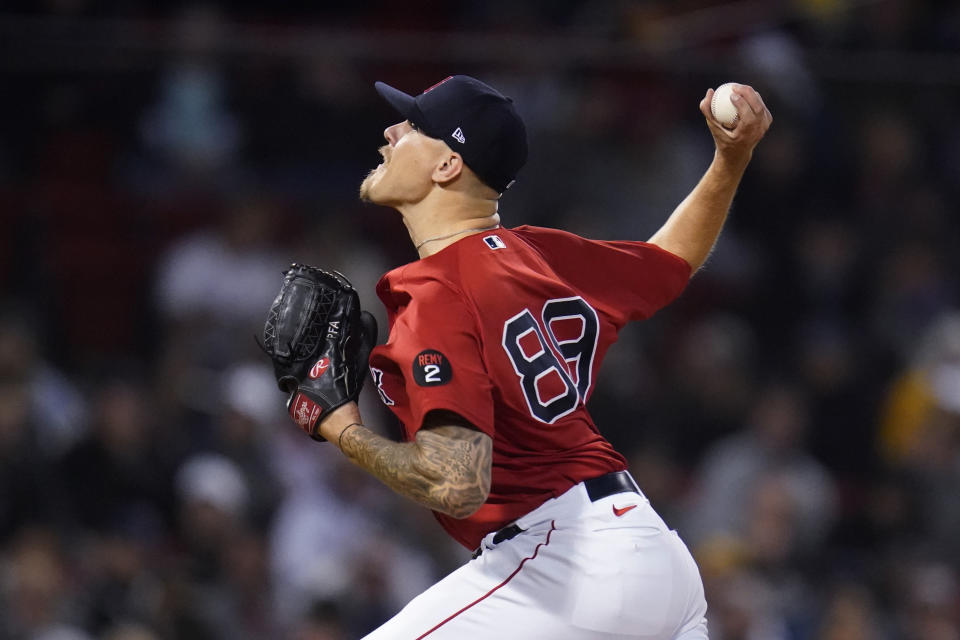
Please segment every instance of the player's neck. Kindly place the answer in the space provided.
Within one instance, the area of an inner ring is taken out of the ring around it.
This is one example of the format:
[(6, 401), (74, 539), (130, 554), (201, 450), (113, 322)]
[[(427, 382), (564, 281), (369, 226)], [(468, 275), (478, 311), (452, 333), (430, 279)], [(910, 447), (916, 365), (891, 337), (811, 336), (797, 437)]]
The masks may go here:
[(494, 214), (491, 216), (459, 220), (454, 223), (450, 223), (442, 227), (436, 227), (436, 232), (428, 232), (424, 234), (416, 233), (408, 227), (409, 233), (421, 259), (434, 254), (454, 243), (468, 236), (497, 228), (499, 224), (499, 214)]
[(439, 198), (421, 202), (400, 210), (412, 242), (421, 258), (437, 253), (451, 244), (469, 235), (496, 227), (501, 222), (497, 210), (497, 201), (472, 198)]

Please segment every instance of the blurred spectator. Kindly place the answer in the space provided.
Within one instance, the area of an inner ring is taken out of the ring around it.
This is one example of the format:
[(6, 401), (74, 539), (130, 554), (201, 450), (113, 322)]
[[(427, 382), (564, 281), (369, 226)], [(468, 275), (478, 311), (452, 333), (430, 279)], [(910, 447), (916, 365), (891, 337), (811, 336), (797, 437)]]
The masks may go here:
[(277, 637), (281, 628), (275, 613), (274, 602), (271, 596), (272, 588), (269, 566), (268, 541), (261, 533), (251, 530), (232, 533), (224, 551), (224, 574), (225, 588), (223, 625), (218, 628), (223, 637), (254, 640)]
[(819, 640), (885, 640), (891, 638), (892, 634), (882, 631), (883, 618), (875, 600), (868, 590), (856, 583), (839, 584), (829, 591), (825, 600), (824, 612), (815, 637)]
[(179, 537), (184, 542), (182, 562), (184, 573), (181, 577), (187, 600), (181, 604), (202, 628), (215, 631), (216, 637), (250, 639), (274, 636), (277, 632), (270, 595), (265, 539), (249, 526), (250, 489), (238, 466), (219, 454), (202, 454), (188, 459), (177, 472), (176, 483), (179, 499)]
[(46, 457), (55, 457), (61, 453), (82, 435), (86, 426), (86, 402), (79, 390), (68, 377), (43, 358), (38, 340), (36, 319), (26, 313), (10, 308), (0, 310), (0, 376), (5, 380), (20, 380), (28, 396), (28, 410), (35, 422), (37, 443)]
[(187, 170), (200, 171), (216, 169), (230, 159), (238, 144), (238, 125), (230, 116), (222, 111), (222, 79), (210, 68), (198, 65), (185, 65), (171, 70), (165, 79), (160, 100), (144, 118), (142, 135), (148, 147), (156, 149), (167, 159)]
[(0, 633), (9, 638), (29, 638), (33, 640), (89, 640), (89, 636), (77, 624), (77, 592), (73, 589), (59, 542), (55, 534), (48, 529), (23, 529), (9, 551), (9, 555), (5, 560), (4, 572), (7, 576), (2, 589), (4, 616), (0, 616)]
[(882, 449), (891, 464), (906, 473), (911, 480), (912, 498), (920, 510), (920, 524), (930, 543), (950, 561), (960, 564), (960, 553), (956, 541), (960, 535), (960, 501), (956, 489), (960, 480), (960, 314), (952, 311), (939, 316), (920, 341), (912, 362), (891, 387), (884, 409), (880, 434)]
[(833, 472), (838, 483), (853, 482), (874, 473), (877, 467), (875, 390), (887, 374), (876, 358), (871, 358), (865, 344), (867, 339), (853, 327), (847, 326), (843, 314), (831, 312), (798, 321), (794, 349), (791, 360), (808, 399), (810, 432), (807, 449)]
[(162, 426), (153, 423), (150, 399), (141, 381), (132, 374), (123, 379), (109, 379), (96, 388), (90, 432), (66, 453), (59, 462), (59, 473), (69, 504), (67, 511), (76, 524), (99, 531), (116, 529), (137, 530), (141, 535), (162, 536), (171, 526), (173, 505), (171, 463), (164, 455), (163, 439), (155, 432)]
[(54, 465), (43, 455), (35, 427), (35, 417), (31, 412), (30, 391), (21, 379), (0, 378), (0, 540), (6, 540), (22, 526), (29, 523), (52, 523), (58, 518), (59, 504), (58, 494), (61, 489), (53, 473)]
[(946, 259), (930, 244), (917, 242), (904, 242), (883, 259), (879, 266), (878, 290), (873, 307), (870, 311), (876, 329), (885, 344), (903, 358), (909, 357), (917, 337), (926, 331), (934, 319), (957, 305), (957, 287), (953, 276), (948, 272)]
[[(818, 84), (805, 61), (802, 48), (794, 37), (785, 30), (769, 30), (744, 39), (740, 47), (740, 54), (746, 64), (756, 69), (764, 85), (771, 87), (785, 107), (794, 110), (794, 114), (801, 117), (808, 117), (816, 113), (821, 107), (822, 95)], [(771, 100), (774, 96), (768, 95), (765, 101)]]
[(730, 546), (715, 540), (711, 545), (701, 547), (696, 553), (704, 583), (709, 609), (708, 626), (711, 639), (726, 640), (787, 640), (791, 639), (785, 619), (772, 605), (773, 596), (768, 585), (755, 574), (744, 567), (741, 552), (736, 546)]
[(217, 228), (201, 231), (181, 239), (161, 256), (156, 288), (159, 309), (171, 322), (189, 325), (198, 324), (204, 338), (219, 331), (251, 328), (260, 325), (281, 279), (280, 273), (289, 262), (280, 255), (273, 237), (279, 213), (276, 204), (263, 197), (236, 201), (224, 215)]
[(239, 469), (227, 459), (218, 454), (201, 454), (187, 460), (177, 472), (175, 481), (179, 500), (179, 527), (189, 559), (189, 573), (196, 581), (215, 583), (222, 577), (223, 568), (224, 541), (238, 535), (245, 526), (249, 499), (249, 488)]
[(260, 531), (267, 528), (281, 497), (279, 484), (274, 478), (269, 455), (269, 443), (275, 436), (275, 430), (291, 428), (283, 404), (284, 396), (279, 390), (269, 366), (241, 362), (224, 373), (220, 396), (224, 404), (215, 413), (216, 449), (237, 466), (243, 475), (249, 494), (248, 518), (251, 524)]
[(231, 167), (242, 138), (240, 124), (228, 111), (224, 76), (214, 58), (217, 42), (223, 35), (222, 15), (211, 5), (192, 5), (185, 8), (178, 18), (172, 34), (179, 47), (172, 64), (162, 79), (157, 100), (144, 115), (140, 124), (140, 133), (146, 148), (154, 152), (158, 161), (141, 177), (153, 183), (144, 185), (151, 191), (162, 186), (175, 186), (180, 179), (188, 184), (218, 179), (218, 172)]
[(85, 626), (89, 631), (109, 637), (113, 636), (137, 638), (138, 634), (150, 637), (148, 629), (131, 624), (132, 621), (155, 621), (159, 614), (158, 605), (163, 593), (161, 578), (152, 565), (161, 554), (162, 546), (135, 529), (112, 531), (88, 537), (81, 553), (77, 575), (82, 578), (84, 585), (82, 601), (86, 613)]
[[(183, 237), (169, 248), (160, 259), (155, 286), (156, 302), (164, 323), (165, 340), (159, 364), (158, 390), (164, 409), (175, 423), (184, 422), (200, 434), (210, 432), (209, 417), (220, 411), (218, 394), (197, 391), (218, 389), (221, 375), (234, 364), (260, 355), (253, 337), (262, 333), (263, 321), (281, 282), (283, 269), (292, 261), (279, 252), (273, 242), (278, 212), (275, 203), (268, 199), (242, 199), (225, 213), (218, 227), (199, 231)], [(189, 441), (191, 436), (184, 433), (184, 439)]]
[(672, 427), (672, 437), (680, 442), (678, 448), (688, 457), (682, 461), (689, 464), (700, 456), (706, 444), (720, 436), (732, 433), (742, 423), (756, 384), (756, 339), (751, 327), (736, 315), (725, 313), (711, 313), (700, 318), (683, 332), (679, 344), (666, 363), (671, 379), (665, 390), (670, 400), (662, 406), (670, 413), (660, 419)]
[(316, 599), (344, 602), (343, 614), (354, 636), (361, 636), (373, 630), (438, 577), (434, 561), (427, 555), (403, 544), (405, 540), (403, 527), (387, 531), (381, 505), (387, 492), (369, 476), (354, 467), (336, 452), (312, 445), (302, 433), (290, 427), (277, 442), (276, 463), (287, 469), (282, 476), (288, 484), (286, 496), (277, 511), (270, 534), (270, 553), (277, 611), (285, 625), (302, 618)]
[(292, 634), (292, 640), (344, 640), (348, 637), (342, 615), (336, 603), (330, 601), (318, 600), (312, 604)]
[[(802, 393), (794, 387), (774, 382), (763, 388), (757, 396), (745, 430), (718, 441), (706, 454), (692, 498), (686, 509), (688, 526), (684, 533), (694, 545), (716, 536), (732, 537), (750, 540), (753, 535), (759, 536), (756, 550), (761, 553), (782, 554), (781, 550), (768, 548), (765, 543), (795, 545), (796, 549), (812, 550), (823, 540), (833, 519), (836, 500), (832, 479), (827, 471), (804, 450), (804, 439), (807, 428), (808, 413)], [(762, 528), (751, 532), (747, 526), (787, 526), (788, 522), (797, 528), (786, 540), (779, 533), (770, 540)], [(756, 499), (754, 514), (760, 517), (769, 509), (786, 508), (787, 512), (752, 522), (747, 516), (751, 508), (751, 499)]]
[(931, 459), (944, 461), (949, 466), (957, 434), (949, 428), (949, 415), (960, 414), (960, 311), (949, 311), (938, 316), (923, 335), (908, 366), (894, 382), (889, 392), (882, 417), (880, 434), (882, 450), (888, 461), (895, 464), (908, 463), (913, 460), (922, 465)]
[(912, 640), (944, 640), (960, 637), (960, 595), (956, 570), (940, 562), (915, 557), (901, 558), (894, 564), (897, 568), (896, 581), (891, 595), (896, 599), (895, 621), (898, 636)]
[(701, 561), (708, 601), (713, 611), (710, 620), (711, 637), (761, 639), (806, 637), (815, 615), (816, 601), (802, 569), (805, 550), (810, 548), (799, 522), (801, 506), (797, 502), (798, 495), (790, 480), (776, 471), (769, 471), (757, 477), (745, 496), (746, 508), (739, 533), (717, 534), (699, 544), (695, 550)]

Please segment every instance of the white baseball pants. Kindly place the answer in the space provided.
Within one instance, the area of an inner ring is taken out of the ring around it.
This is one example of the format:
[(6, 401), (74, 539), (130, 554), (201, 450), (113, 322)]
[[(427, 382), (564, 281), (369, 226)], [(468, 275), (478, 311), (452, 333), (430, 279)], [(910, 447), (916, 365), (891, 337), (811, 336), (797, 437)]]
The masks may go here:
[(670, 530), (642, 494), (619, 493), (591, 502), (582, 483), (550, 500), (517, 521), (523, 532), (494, 546), (494, 532), (484, 538), (479, 555), (410, 602), (401, 612), (365, 638), (369, 640), (462, 640), (491, 638), (497, 640), (582, 640), (587, 639), (706, 640), (707, 634), (703, 585), (694, 560), (676, 532)]

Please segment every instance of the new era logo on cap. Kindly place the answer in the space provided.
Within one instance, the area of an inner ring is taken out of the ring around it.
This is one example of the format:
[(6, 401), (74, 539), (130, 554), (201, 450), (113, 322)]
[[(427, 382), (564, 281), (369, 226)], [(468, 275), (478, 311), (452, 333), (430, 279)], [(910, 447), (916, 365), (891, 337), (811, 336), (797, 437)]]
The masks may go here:
[(450, 135), (456, 140), (460, 143), (463, 144), (466, 142), (465, 137), (460, 126)]

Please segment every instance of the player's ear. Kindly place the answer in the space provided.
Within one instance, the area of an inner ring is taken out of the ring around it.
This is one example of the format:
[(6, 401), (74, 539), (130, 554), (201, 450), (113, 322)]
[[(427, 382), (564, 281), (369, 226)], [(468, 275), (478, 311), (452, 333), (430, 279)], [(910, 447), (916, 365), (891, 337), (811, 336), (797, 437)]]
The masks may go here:
[(439, 184), (446, 184), (460, 176), (463, 170), (464, 166), (463, 160), (459, 153), (448, 149), (448, 152), (442, 155), (439, 159), (431, 176), (433, 181)]

